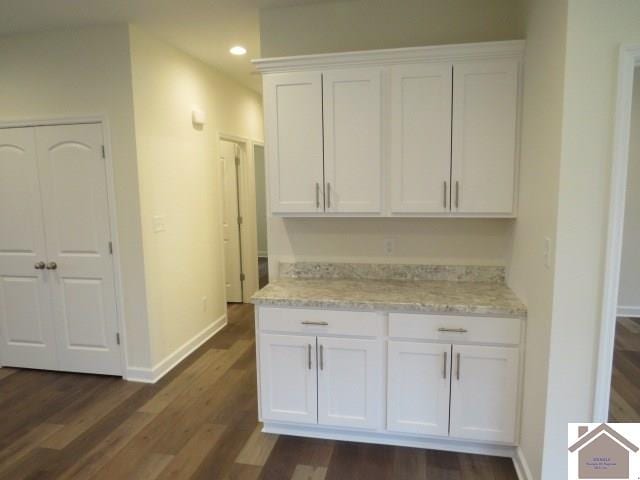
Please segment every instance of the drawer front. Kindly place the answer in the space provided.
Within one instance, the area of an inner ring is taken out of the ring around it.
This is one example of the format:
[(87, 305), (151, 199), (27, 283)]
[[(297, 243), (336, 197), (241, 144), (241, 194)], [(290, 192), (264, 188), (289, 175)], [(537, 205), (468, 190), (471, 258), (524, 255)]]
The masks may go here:
[(405, 314), (391, 313), (389, 317), (389, 336), (397, 338), (419, 339), (444, 341), (452, 343), (461, 342), (468, 342), (506, 344), (516, 345), (520, 343), (521, 320), (512, 318), (455, 316), (439, 315)]
[(265, 307), (260, 307), (258, 315), (259, 321), (259, 330), (264, 331), (311, 334), (316, 335), (320, 334), (327, 335), (327, 334), (376, 337), (383, 335), (384, 314), (375, 312), (358, 312), (323, 310)]

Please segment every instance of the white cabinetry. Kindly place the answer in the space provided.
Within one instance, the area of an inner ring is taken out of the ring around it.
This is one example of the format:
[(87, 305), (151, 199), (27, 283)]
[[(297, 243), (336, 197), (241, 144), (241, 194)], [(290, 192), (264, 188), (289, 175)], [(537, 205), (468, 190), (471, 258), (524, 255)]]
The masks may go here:
[(298, 216), (370, 216), (374, 215), (507, 217), (515, 215), (516, 193), (519, 87), (523, 42), (515, 41), (350, 53), (345, 54), (256, 60), (256, 65), (264, 75), (265, 123), (271, 211), (276, 214)]
[(256, 315), (259, 398), (261, 417), (267, 432), (349, 440), (369, 441), (432, 448), (465, 445), (472, 450), (504, 454), (517, 443), (521, 365), (522, 321), (516, 318), (336, 311), (302, 308), (259, 306)]
[(447, 436), (449, 425), (450, 368), (451, 344), (420, 343), (401, 341), (388, 341), (388, 415), (387, 424), (390, 431), (429, 435)]
[(265, 128), (267, 141), (269, 195), (271, 211), (275, 213), (317, 212), (323, 210), (321, 191), (323, 187), (322, 81), (322, 75), (317, 72), (301, 72), (265, 76), (264, 85)]
[(515, 442), (516, 413), (518, 386), (518, 375), (519, 353), (517, 348), (467, 345), (454, 345), (452, 370), (450, 435), (457, 438), (511, 443)]
[(260, 383), (262, 415), (264, 419), (302, 423), (317, 423), (317, 398), (316, 341), (315, 337), (262, 334), (260, 338)]
[(479, 61), (454, 64), (452, 139), (452, 210), (459, 213), (476, 214), (480, 213), (509, 214), (514, 209), (517, 121), (518, 89), (518, 62), (511, 60), (496, 61)]
[(379, 213), (381, 208), (381, 99), (381, 69), (364, 69), (355, 69), (330, 71), (323, 74), (324, 130), (325, 206), (326, 212), (355, 213)]
[(318, 424), (345, 427), (374, 428), (380, 426), (382, 389), (382, 351), (380, 341), (344, 338), (318, 337)]

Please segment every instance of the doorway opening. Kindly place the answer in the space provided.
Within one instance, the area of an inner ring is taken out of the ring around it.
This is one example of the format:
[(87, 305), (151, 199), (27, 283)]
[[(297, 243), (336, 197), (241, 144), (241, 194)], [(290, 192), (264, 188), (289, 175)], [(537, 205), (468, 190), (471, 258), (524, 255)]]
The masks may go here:
[(609, 218), (603, 287), (602, 313), (593, 414), (593, 422), (620, 421), (640, 421), (640, 326), (640, 322), (630, 314), (635, 310), (633, 305), (623, 305), (631, 301), (625, 292), (634, 290), (640, 307), (640, 255), (635, 251), (640, 240), (640, 229), (634, 231), (640, 222), (629, 217), (637, 216), (640, 209), (637, 194), (640, 157), (640, 139), (637, 134), (640, 124), (640, 45), (622, 45), (620, 49), (615, 120), (613, 135), (613, 156), (610, 192)]
[(259, 289), (269, 284), (268, 271), (267, 226), (266, 183), (266, 169), (264, 151), (264, 146), (259, 144), (253, 144), (254, 153), (253, 153), (255, 169), (256, 207), (256, 219), (258, 251), (258, 261)]

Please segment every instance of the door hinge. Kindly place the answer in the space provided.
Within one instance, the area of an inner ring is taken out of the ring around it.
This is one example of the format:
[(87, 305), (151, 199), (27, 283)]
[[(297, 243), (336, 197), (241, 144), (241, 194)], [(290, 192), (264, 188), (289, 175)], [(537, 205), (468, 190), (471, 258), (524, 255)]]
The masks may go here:
[(121, 343), (120, 338), (120, 334), (118, 333), (116, 333), (116, 339), (117, 345), (120, 345)]
[(113, 253), (113, 245), (111, 241), (109, 241), (108, 244), (108, 249), (110, 254), (112, 255)]
[(244, 273), (241, 273), (240, 276), (240, 280), (243, 281), (244, 281), (246, 277)]
[(103, 144), (101, 147), (102, 157), (103, 159), (106, 158), (105, 147)]
[(243, 223), (243, 218), (242, 216), (238, 216), (238, 219), (237, 220), (239, 225), (242, 225)]

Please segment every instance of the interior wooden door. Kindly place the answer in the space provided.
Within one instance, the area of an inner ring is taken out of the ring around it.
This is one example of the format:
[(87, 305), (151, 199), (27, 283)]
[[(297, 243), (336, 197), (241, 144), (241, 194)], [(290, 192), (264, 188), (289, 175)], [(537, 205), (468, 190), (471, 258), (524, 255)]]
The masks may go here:
[(451, 345), (397, 341), (388, 341), (388, 411), (387, 424), (390, 431), (429, 435), (447, 436), (449, 431), (449, 411), (451, 360)]
[(34, 128), (0, 129), (0, 360), (1, 365), (30, 368), (54, 369), (58, 367), (55, 338), (52, 320), (48, 272), (44, 268), (47, 258), (46, 253)]
[(451, 129), (452, 67), (450, 63), (419, 65), (402, 65), (391, 67), (391, 129), (391, 204), (392, 212), (401, 213), (439, 213), (448, 212), (450, 207)]
[(513, 60), (467, 62), (454, 65), (452, 139), (452, 212), (479, 214), (512, 214), (514, 210), (518, 91), (518, 61)]
[(322, 425), (367, 428), (372, 429), (380, 426), (382, 409), (383, 385), (382, 349), (379, 341), (347, 338), (318, 337), (318, 423)]
[(317, 380), (316, 357), (316, 336), (300, 336), (260, 334), (260, 399), (262, 416), (264, 420), (269, 420), (313, 424), (317, 423)]
[(243, 298), (241, 274), (242, 274), (241, 241), (239, 219), (239, 205), (238, 174), (236, 162), (238, 145), (230, 141), (220, 140), (220, 159), (222, 168), (223, 184), (223, 238), (224, 242), (226, 298), (228, 302), (242, 302)]
[(519, 353), (517, 348), (507, 347), (495, 347), (464, 345), (453, 345), (451, 392), (450, 435), (455, 438), (510, 443), (515, 443), (516, 419), (518, 388), (518, 375)]
[(110, 248), (111, 237), (105, 160), (103, 156), (103, 133), (101, 124), (74, 125), (36, 127), (37, 158), (42, 197), (42, 209), (45, 221), (46, 245), (46, 261), (45, 280), (51, 289), (53, 322), (57, 341), (58, 362), (60, 370), (108, 374), (121, 374), (120, 354), (117, 339), (118, 330), (113, 263)]
[(325, 196), (325, 209), (330, 212), (351, 213), (381, 213), (382, 189), (381, 185), (382, 153), (381, 121), (382, 113), (381, 69), (377, 68), (351, 69), (330, 71), (323, 73)]
[(324, 211), (323, 194), (323, 170), (322, 75), (318, 72), (302, 72), (298, 73), (270, 74), (264, 77), (264, 96), (266, 149), (269, 183), (270, 210), (275, 213), (315, 213)]

